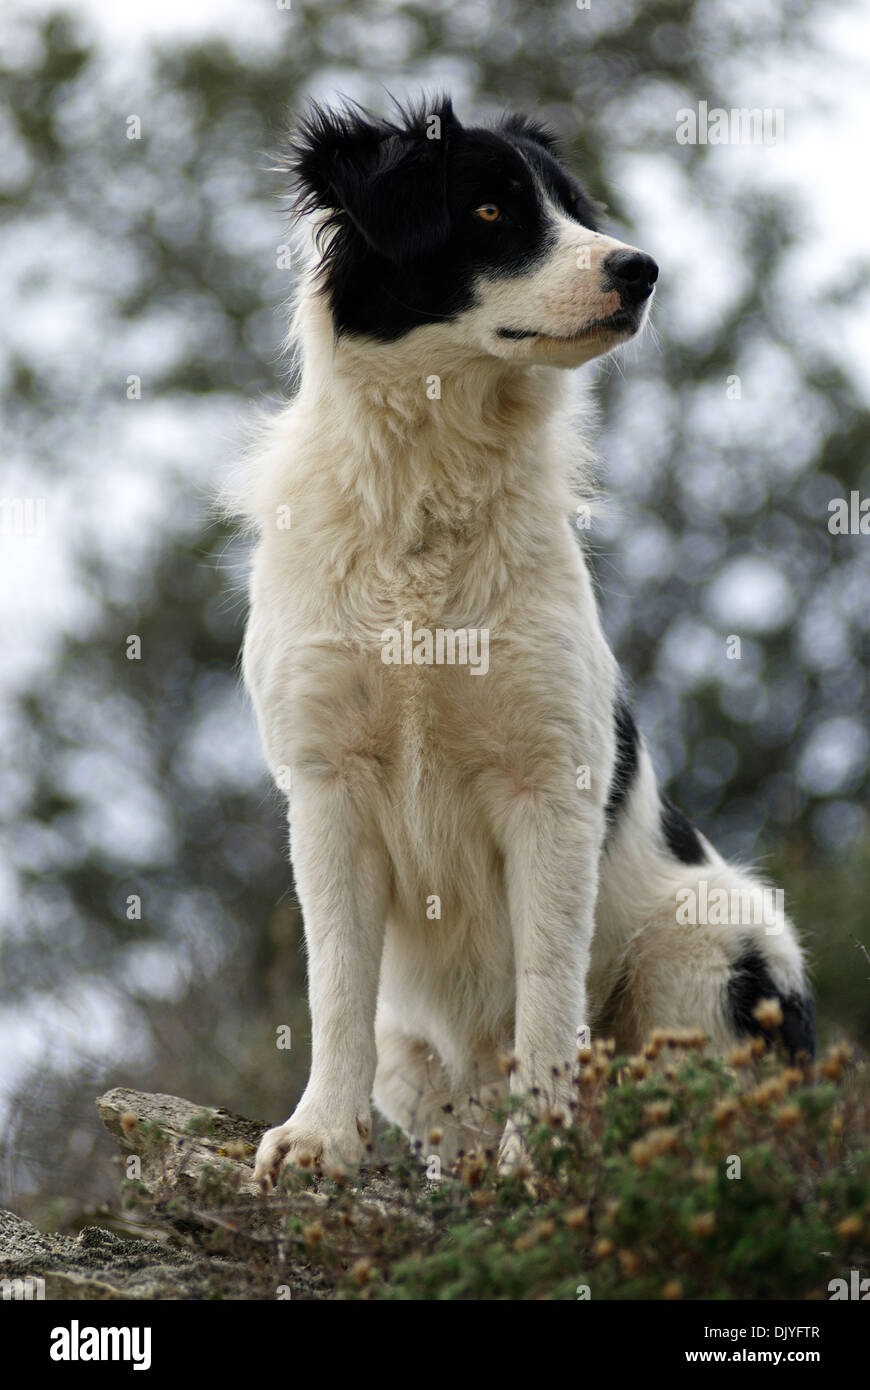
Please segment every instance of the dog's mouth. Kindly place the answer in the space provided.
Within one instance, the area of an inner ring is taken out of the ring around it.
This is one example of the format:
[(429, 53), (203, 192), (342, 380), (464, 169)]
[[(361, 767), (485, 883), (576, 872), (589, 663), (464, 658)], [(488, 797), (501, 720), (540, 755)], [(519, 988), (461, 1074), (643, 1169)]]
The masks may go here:
[(597, 337), (618, 333), (632, 334), (637, 331), (639, 320), (624, 310), (619, 310), (615, 314), (591, 321), (575, 334), (561, 336), (535, 330), (502, 328), (497, 330), (497, 336), (510, 341), (534, 341), (544, 344), (555, 344), (568, 346), (593, 340)]

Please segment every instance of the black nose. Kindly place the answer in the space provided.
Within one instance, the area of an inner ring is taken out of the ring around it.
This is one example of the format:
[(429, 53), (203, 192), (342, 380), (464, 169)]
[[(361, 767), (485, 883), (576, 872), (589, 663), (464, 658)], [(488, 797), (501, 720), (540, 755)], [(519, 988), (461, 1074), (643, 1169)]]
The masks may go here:
[(644, 301), (652, 292), (652, 288), (658, 276), (658, 265), (648, 254), (632, 250), (620, 250), (610, 254), (603, 262), (603, 268), (609, 275), (613, 288), (618, 289), (624, 302), (638, 304)]

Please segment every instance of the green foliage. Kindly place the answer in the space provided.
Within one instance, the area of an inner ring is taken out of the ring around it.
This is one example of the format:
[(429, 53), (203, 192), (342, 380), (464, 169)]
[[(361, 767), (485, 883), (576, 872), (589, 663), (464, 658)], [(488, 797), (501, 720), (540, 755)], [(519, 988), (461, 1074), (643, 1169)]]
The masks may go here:
[(204, 1109), (199, 1115), (190, 1117), (186, 1124), (185, 1131), (192, 1135), (204, 1135), (214, 1132), (214, 1125), (212, 1113), (209, 1109)]
[[(510, 1178), (497, 1178), (493, 1154), (466, 1154), (436, 1183), (388, 1136), (391, 1162), (375, 1173), (319, 1175), (302, 1168), (285, 1173), (278, 1193), (263, 1199), (263, 1213), (289, 1206), (279, 1244), (257, 1235), (259, 1207), (239, 1209), (235, 1181), (211, 1172), (202, 1193), (218, 1211), (232, 1210), (235, 1230), (229, 1245), (226, 1224), (205, 1242), (208, 1249), (249, 1250), (258, 1297), (269, 1298), (303, 1269), (320, 1277), (311, 1295), (384, 1300), (735, 1299), (827, 1299), (829, 1281), (857, 1269), (866, 1275), (870, 1256), (870, 1096), (866, 1064), (852, 1064), (850, 1047), (835, 1045), (816, 1067), (795, 1067), (746, 1043), (725, 1062), (709, 1055), (694, 1034), (661, 1034), (636, 1058), (614, 1058), (603, 1044), (589, 1051), (579, 1070), (572, 1123), (532, 1126), (527, 1165)], [(175, 1224), (185, 1219), (183, 1205), (172, 1213)]]

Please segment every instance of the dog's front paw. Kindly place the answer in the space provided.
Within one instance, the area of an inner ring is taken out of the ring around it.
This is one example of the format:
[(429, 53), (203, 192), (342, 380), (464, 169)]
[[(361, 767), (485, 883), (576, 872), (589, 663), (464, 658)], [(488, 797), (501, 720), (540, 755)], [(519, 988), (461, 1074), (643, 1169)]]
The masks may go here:
[(499, 1148), (497, 1172), (499, 1177), (527, 1177), (532, 1169), (530, 1152), (521, 1128), (515, 1120), (508, 1120)]
[(342, 1169), (361, 1164), (370, 1127), (360, 1120), (352, 1132), (338, 1131), (297, 1113), (286, 1122), (267, 1131), (261, 1139), (255, 1159), (254, 1178), (266, 1192), (275, 1187), (282, 1167), (296, 1166), (328, 1172), (333, 1169)]

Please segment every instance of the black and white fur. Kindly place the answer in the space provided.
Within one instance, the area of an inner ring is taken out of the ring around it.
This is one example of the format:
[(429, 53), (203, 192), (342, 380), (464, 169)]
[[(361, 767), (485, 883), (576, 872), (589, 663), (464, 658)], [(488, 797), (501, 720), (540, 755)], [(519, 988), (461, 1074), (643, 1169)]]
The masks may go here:
[[(370, 1134), (372, 1097), (384, 1115), (427, 1144), (434, 1125), (446, 1154), (491, 1137), (490, 1111), (470, 1101), (486, 1088), (537, 1091), (540, 1106), (567, 1106), (578, 1028), (607, 1031), (622, 1049), (636, 1049), (654, 1027), (702, 1027), (717, 1048), (762, 1029), (753, 1012), (759, 997), (779, 998), (788, 1048), (813, 1050), (813, 1018), (800, 947), (791, 924), (678, 926), (676, 894), (705, 882), (759, 900), (761, 881), (726, 862), (661, 794), (602, 631), (586, 563), (572, 523), (573, 483), (585, 455), (568, 420), (567, 372), (631, 339), (643, 326), (658, 270), (650, 257), (598, 231), (596, 208), (558, 158), (554, 138), (533, 119), (506, 115), (487, 128), (462, 126), (445, 99), (387, 121), (353, 108), (311, 111), (290, 155), (310, 250), (293, 324), (301, 371), (296, 398), (266, 425), (254, 448), (245, 508), (258, 531), (243, 665), (270, 767), (288, 797), (292, 860), (307, 941), (313, 1052), (310, 1080), (290, 1119), (263, 1136), (255, 1168), (264, 1186), (306, 1153), (322, 1164), (360, 1161)], [(417, 629), (486, 630), (490, 644), (486, 675), (457, 664), (384, 664), (383, 633), (408, 621)], [(520, 1119), (501, 1137), (501, 1166), (514, 1166), (524, 1152)], [(498, 1059), (515, 1058), (508, 1083)]]

